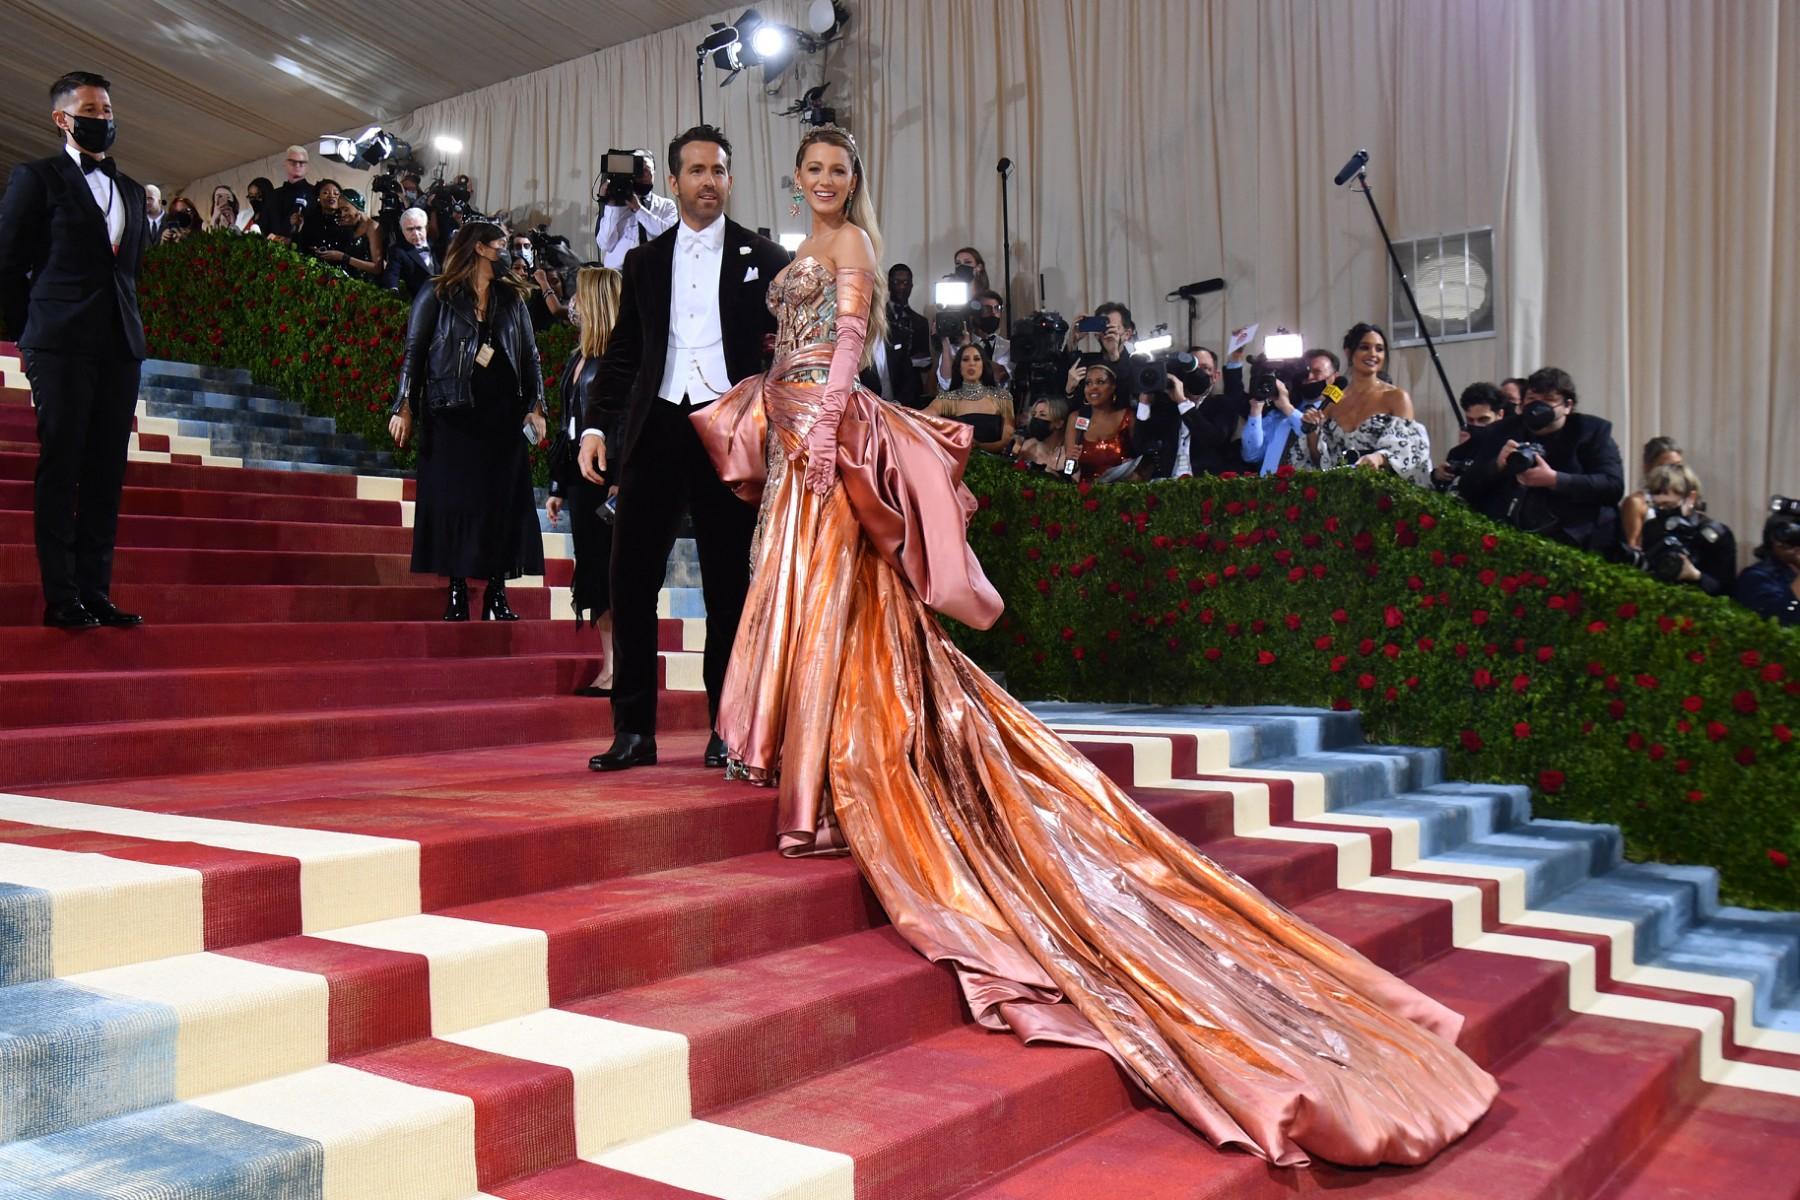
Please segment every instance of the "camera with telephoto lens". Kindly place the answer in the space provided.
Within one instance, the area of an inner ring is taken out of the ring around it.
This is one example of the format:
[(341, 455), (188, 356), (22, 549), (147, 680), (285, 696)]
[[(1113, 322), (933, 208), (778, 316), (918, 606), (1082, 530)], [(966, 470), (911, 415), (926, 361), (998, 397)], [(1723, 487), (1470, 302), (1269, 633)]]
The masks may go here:
[(1026, 406), (1042, 398), (1060, 398), (1064, 395), (1067, 372), (1079, 356), (1064, 348), (1070, 325), (1062, 315), (1053, 311), (1039, 310), (1017, 321), (1012, 327), (1010, 341), (1013, 383), (1016, 397)]
[(457, 175), (454, 180), (447, 182), (440, 180), (433, 183), (425, 195), (425, 207), (440, 214), (464, 218), (471, 218), (479, 215), (472, 209), (472, 194), (468, 175)]
[(1181, 379), (1185, 388), (1199, 370), (1199, 361), (1195, 355), (1187, 351), (1163, 351), (1146, 357), (1134, 355), (1130, 360), (1122, 381), (1126, 394), (1144, 396), (1167, 393), (1171, 376)]
[(653, 183), (639, 183), (639, 175), (650, 171), (650, 160), (646, 155), (633, 151), (609, 149), (603, 157), (596, 197), (604, 206), (625, 206), (634, 193), (641, 199), (653, 191)]
[(1678, 582), (1682, 573), (1684, 556), (1690, 563), (1699, 563), (1702, 544), (1716, 543), (1724, 533), (1724, 527), (1702, 514), (1684, 514), (1678, 509), (1655, 509), (1647, 516), (1642, 535), (1642, 566), (1654, 578), (1666, 583)]
[(571, 250), (567, 237), (549, 234), (547, 223), (541, 223), (527, 230), (525, 234), (532, 248), (532, 267), (543, 269), (560, 280), (564, 286), (564, 294), (572, 294), (568, 286), (570, 272), (580, 267), (580, 258)]
[(1264, 339), (1262, 354), (1249, 356), (1250, 374), (1247, 389), (1249, 398), (1267, 403), (1277, 396), (1277, 382), (1285, 385), (1291, 400), (1296, 400), (1306, 381), (1307, 368), (1303, 356), (1304, 338), (1278, 326), (1275, 331)]

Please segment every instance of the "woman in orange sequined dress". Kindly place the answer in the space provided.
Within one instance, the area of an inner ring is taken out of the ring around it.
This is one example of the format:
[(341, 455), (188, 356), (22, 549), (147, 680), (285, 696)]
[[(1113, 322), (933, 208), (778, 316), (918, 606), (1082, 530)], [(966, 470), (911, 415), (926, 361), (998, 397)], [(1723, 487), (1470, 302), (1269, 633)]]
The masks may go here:
[(1453, 1046), (1462, 1018), (1291, 914), (1165, 828), (962, 655), (934, 614), (988, 628), (1003, 608), (965, 540), (975, 501), (960, 481), (970, 448), (970, 427), (884, 403), (854, 381), (883, 318), (879, 236), (853, 139), (830, 127), (809, 132), (796, 159), (797, 184), (814, 213), (813, 235), (768, 290), (779, 324), (776, 364), (694, 417), (723, 478), (760, 509), (751, 584), (723, 696), (718, 726), (739, 775), (779, 788), (781, 850), (791, 855), (850, 851), (898, 930), (924, 955), (954, 967), (976, 1021), (1023, 1038), (1092, 1047), (1114, 1056), (1146, 1089), (1213, 1141), (1293, 1166), (1317, 1157), (1345, 1164), (1422, 1163), (1466, 1131), (1491, 1103), (1496, 1083)]

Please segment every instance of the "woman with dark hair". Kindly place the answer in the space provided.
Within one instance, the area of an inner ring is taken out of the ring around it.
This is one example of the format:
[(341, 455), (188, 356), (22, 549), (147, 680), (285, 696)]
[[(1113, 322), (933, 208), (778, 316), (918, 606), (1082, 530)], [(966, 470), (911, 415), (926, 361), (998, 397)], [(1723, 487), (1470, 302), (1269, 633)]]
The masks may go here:
[(970, 425), (975, 432), (976, 446), (985, 451), (998, 454), (1006, 451), (1013, 435), (1014, 417), (1011, 394), (998, 386), (994, 366), (981, 344), (973, 342), (962, 347), (958, 354), (956, 387), (940, 393), (927, 408), (928, 412)]
[(1090, 363), (1082, 380), (1082, 403), (1074, 409), (1065, 429), (1065, 453), (1077, 462), (1077, 476), (1081, 482), (1090, 482), (1135, 457), (1133, 406), (1123, 398), (1113, 364), (1103, 360)]
[(268, 178), (259, 176), (251, 180), (246, 186), (245, 197), (235, 222), (235, 227), (241, 232), (250, 232), (255, 225), (257, 232), (262, 232), (257, 224), (258, 216), (265, 202), (274, 190), (274, 186)]
[(991, 290), (985, 259), (976, 248), (965, 246), (957, 250), (954, 255), (954, 265), (958, 270), (967, 266), (972, 272), (971, 298), (985, 291)]
[(168, 204), (160, 241), (164, 243), (178, 242), (205, 228), (205, 222), (195, 203), (185, 196), (176, 196)]
[(212, 211), (205, 227), (210, 231), (238, 231), (239, 203), (236, 194), (228, 185), (220, 184), (213, 189), (212, 198)]
[(467, 577), (487, 579), (482, 619), (517, 620), (506, 599), (505, 580), (544, 570), (523, 422), (541, 439), (546, 427), (541, 366), (522, 291), (513, 280), (505, 230), (490, 222), (465, 223), (451, 242), (443, 273), (415, 297), (389, 431), (399, 447), (408, 444), (416, 420), (420, 425), (418, 479), (411, 570), (450, 578), (445, 621), (469, 619)]
[(1429, 438), (1423, 426), (1416, 422), (1409, 394), (1385, 379), (1388, 341), (1385, 332), (1377, 325), (1361, 322), (1350, 329), (1342, 342), (1352, 383), (1328, 415), (1322, 408), (1309, 409), (1302, 418), (1306, 436), (1291, 443), (1289, 462), (1296, 467), (1328, 469), (1343, 466), (1388, 470), (1420, 487), (1430, 487), (1431, 464)]

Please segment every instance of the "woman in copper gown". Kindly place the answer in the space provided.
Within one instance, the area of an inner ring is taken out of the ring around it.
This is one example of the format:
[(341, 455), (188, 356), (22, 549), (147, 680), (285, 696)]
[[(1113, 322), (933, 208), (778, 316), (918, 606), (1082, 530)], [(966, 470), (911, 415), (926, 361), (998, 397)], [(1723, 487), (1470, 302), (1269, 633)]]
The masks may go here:
[(964, 538), (975, 501), (961, 481), (972, 437), (968, 426), (886, 404), (854, 381), (883, 321), (878, 233), (853, 139), (831, 127), (808, 132), (795, 171), (814, 216), (813, 235), (768, 290), (780, 326), (774, 366), (694, 417), (723, 478), (761, 506), (751, 585), (723, 696), (718, 727), (740, 776), (778, 787), (782, 851), (792, 855), (850, 851), (899, 931), (928, 958), (953, 966), (976, 1021), (1020, 1036), (1109, 1052), (1150, 1092), (1213, 1141), (1296, 1166), (1315, 1156), (1344, 1164), (1422, 1163), (1467, 1130), (1494, 1098), (1496, 1083), (1453, 1046), (1461, 1018), (1293, 915), (1168, 831), (958, 651), (935, 614), (987, 628), (1003, 607)]

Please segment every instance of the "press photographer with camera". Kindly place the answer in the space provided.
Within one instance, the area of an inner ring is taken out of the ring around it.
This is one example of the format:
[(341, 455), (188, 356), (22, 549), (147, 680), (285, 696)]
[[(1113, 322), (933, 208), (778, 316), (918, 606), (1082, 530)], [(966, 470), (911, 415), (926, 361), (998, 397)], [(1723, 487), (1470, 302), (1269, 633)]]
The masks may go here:
[(1476, 509), (1497, 520), (1595, 553), (1610, 554), (1618, 542), (1617, 506), (1624, 493), (1623, 463), (1608, 420), (1576, 411), (1577, 395), (1573, 379), (1560, 368), (1544, 367), (1529, 376), (1523, 408), (1516, 416), (1499, 421), (1471, 439), (1474, 446), (1470, 462), (1460, 479), (1460, 491)]
[(956, 360), (956, 387), (944, 389), (931, 403), (926, 412), (968, 424), (973, 428), (976, 448), (995, 454), (1007, 454), (1014, 434), (1014, 408), (1011, 394), (999, 386), (994, 365), (979, 342), (970, 342), (959, 349)]
[(1240, 457), (1245, 464), (1256, 465), (1259, 475), (1275, 474), (1288, 460), (1290, 443), (1297, 441), (1304, 433), (1304, 412), (1324, 404), (1324, 389), (1337, 378), (1340, 367), (1338, 356), (1328, 349), (1316, 348), (1303, 352), (1304, 372), (1301, 385), (1292, 394), (1282, 374), (1254, 372), (1252, 386), (1244, 385), (1244, 351), (1241, 347), (1228, 356), (1225, 372), (1227, 391), (1244, 392), (1246, 413), (1241, 439)]
[(515, 280), (525, 292), (533, 330), (539, 332), (566, 319), (566, 310), (560, 292), (559, 280), (538, 259), (533, 237), (528, 233), (515, 233), (509, 235), (511, 267)]
[(1148, 461), (1148, 478), (1162, 479), (1224, 473), (1239, 467), (1240, 453), (1234, 443), (1240, 421), (1248, 411), (1242, 393), (1219, 394), (1215, 390), (1217, 361), (1213, 350), (1199, 346), (1192, 351), (1173, 354), (1159, 359), (1134, 354), (1126, 363), (1123, 389), (1127, 396), (1136, 396), (1134, 442)]
[(654, 194), (654, 157), (649, 150), (638, 149), (631, 151), (609, 150), (603, 158), (601, 180), (596, 192), (596, 200), (601, 206), (595, 229), (595, 242), (604, 266), (616, 270), (621, 268), (626, 254), (634, 247), (652, 240), (674, 225), (680, 216), (674, 199)]
[[(1098, 361), (1112, 366), (1111, 376), (1117, 381), (1129, 343), (1136, 339), (1137, 331), (1129, 308), (1121, 302), (1107, 301), (1098, 306), (1092, 315), (1081, 314), (1069, 329), (1069, 345), (1081, 352), (1079, 358), (1067, 371), (1064, 391), (1072, 400), (1081, 389), (1087, 367)], [(1091, 339), (1086, 350), (1080, 347), (1084, 339)]]
[(1010, 379), (1011, 369), (1010, 342), (998, 332), (1003, 327), (1004, 305), (1002, 296), (990, 290), (977, 293), (970, 303), (969, 315), (961, 321), (957, 335), (942, 337), (936, 374), (937, 386), (941, 392), (955, 387), (956, 369), (955, 363), (959, 349), (977, 344), (991, 367), (996, 386), (1006, 387)]
[(1761, 615), (1775, 619), (1783, 626), (1800, 626), (1800, 500), (1778, 496), (1771, 499), (1770, 513), (1764, 524), (1762, 541), (1755, 553), (1758, 561), (1738, 576), (1734, 597), (1738, 603)]
[[(1642, 531), (1644, 523), (1653, 505), (1647, 482), (1637, 490), (1627, 495), (1618, 507), (1622, 544), (1627, 550), (1636, 551), (1642, 548)], [(1649, 439), (1642, 450), (1642, 472), (1646, 482), (1650, 473), (1660, 466), (1684, 463), (1684, 452), (1672, 437), (1657, 436)]]
[(1440, 490), (1451, 490), (1475, 454), (1474, 434), (1514, 414), (1514, 407), (1506, 400), (1506, 394), (1497, 384), (1478, 382), (1466, 386), (1459, 399), (1464, 418), (1457, 445), (1448, 450), (1445, 462), (1432, 470), (1432, 483)]
[(163, 243), (179, 242), (203, 228), (204, 223), (196, 205), (185, 196), (176, 196), (169, 204), (162, 222), (159, 241)]
[(449, 244), (466, 221), (482, 219), (473, 206), (472, 185), (468, 175), (460, 174), (449, 181), (438, 180), (427, 189), (423, 197), (423, 206), (429, 214), (428, 240), (439, 261), (447, 261)]
[(1649, 508), (1642, 527), (1641, 547), (1632, 553), (1639, 565), (1662, 582), (1697, 585), (1709, 595), (1730, 595), (1737, 578), (1737, 546), (1731, 529), (1710, 518), (1701, 510), (1701, 488), (1698, 476), (1684, 464), (1674, 463), (1653, 468), (1646, 481)]

